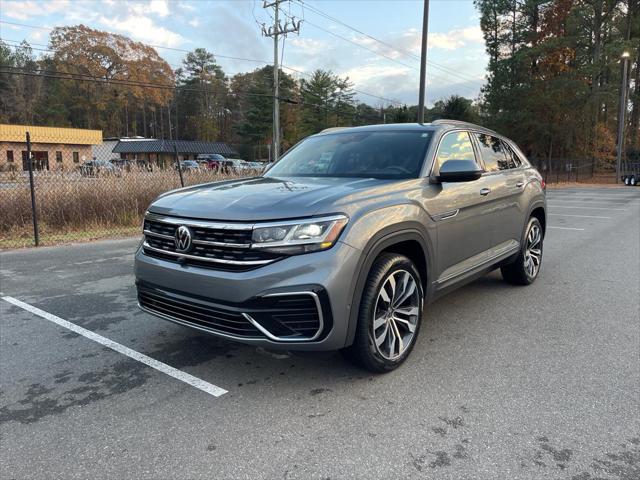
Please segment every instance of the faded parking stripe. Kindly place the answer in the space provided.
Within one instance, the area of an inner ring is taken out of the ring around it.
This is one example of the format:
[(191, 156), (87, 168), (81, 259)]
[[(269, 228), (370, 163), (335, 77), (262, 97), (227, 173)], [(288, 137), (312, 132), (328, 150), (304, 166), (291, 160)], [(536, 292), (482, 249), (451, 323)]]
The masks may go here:
[(218, 397), (229, 392), (224, 389), (163, 363), (102, 336), (45, 311), (9, 296), (6, 296), (2, 299), (7, 302), (74, 332), (146, 365), (194, 387), (216, 397)]

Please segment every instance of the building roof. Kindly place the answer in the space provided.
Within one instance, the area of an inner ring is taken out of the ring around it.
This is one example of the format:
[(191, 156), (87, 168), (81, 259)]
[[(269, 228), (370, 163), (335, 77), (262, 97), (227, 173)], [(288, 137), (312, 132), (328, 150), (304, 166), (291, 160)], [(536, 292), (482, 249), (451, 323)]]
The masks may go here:
[(70, 128), (17, 125), (0, 124), (0, 141), (9, 142), (17, 142), (26, 143), (26, 132), (30, 132), (30, 139), (32, 143), (48, 143), (59, 144), (82, 145), (96, 145), (102, 143), (102, 131), (98, 130), (76, 129)]
[(174, 153), (174, 145), (179, 153), (198, 154), (220, 154), (226, 156), (236, 154), (235, 150), (225, 143), (221, 142), (187, 141), (181, 140), (128, 140), (124, 141), (119, 141), (113, 149), (113, 153)]

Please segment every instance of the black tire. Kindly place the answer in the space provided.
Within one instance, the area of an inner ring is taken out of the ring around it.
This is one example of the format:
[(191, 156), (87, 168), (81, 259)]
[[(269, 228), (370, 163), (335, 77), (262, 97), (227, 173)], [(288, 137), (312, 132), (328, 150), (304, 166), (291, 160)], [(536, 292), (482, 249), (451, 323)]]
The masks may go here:
[[(353, 345), (341, 351), (349, 360), (370, 371), (377, 373), (382, 373), (392, 371), (403, 363), (411, 352), (417, 340), (423, 312), (424, 294), (420, 275), (412, 261), (408, 258), (402, 255), (390, 253), (382, 253), (374, 262), (371, 268), (363, 291), (358, 314), (358, 323)], [(374, 317), (379, 296), (383, 287), (389, 278), (394, 273), (398, 275), (409, 273), (415, 283), (417, 296), (411, 298), (418, 301), (418, 313), (410, 341), (402, 353), (393, 359), (385, 358), (374, 342)]]
[(633, 174), (630, 179), (630, 186), (636, 186), (638, 183), (636, 178)]
[[(519, 285), (529, 285), (533, 283), (537, 277), (539, 273), (541, 265), (543, 253), (544, 232), (539, 220), (535, 217), (531, 217), (528, 222), (524, 234), (520, 251), (516, 259), (513, 263), (501, 267), (501, 272), (504, 280), (510, 284)], [(531, 271), (527, 266), (527, 257), (529, 256), (531, 262), (534, 262), (529, 252), (529, 240), (531, 232), (536, 230), (540, 233), (539, 244), (539, 262), (532, 276)]]

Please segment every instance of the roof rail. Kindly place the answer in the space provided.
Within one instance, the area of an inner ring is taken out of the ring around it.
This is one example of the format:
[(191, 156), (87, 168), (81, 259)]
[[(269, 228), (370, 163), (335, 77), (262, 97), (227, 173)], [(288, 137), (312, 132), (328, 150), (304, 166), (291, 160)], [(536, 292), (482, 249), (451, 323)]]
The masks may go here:
[(458, 120), (442, 119), (438, 119), (431, 122), (432, 124), (437, 125), (443, 125), (445, 124), (465, 127), (472, 128), (482, 129), (495, 134), (498, 135), (498, 133), (486, 127), (469, 122), (462, 121)]
[(328, 132), (341, 130), (346, 129), (351, 127), (330, 127), (320, 131), (319, 133), (326, 133)]

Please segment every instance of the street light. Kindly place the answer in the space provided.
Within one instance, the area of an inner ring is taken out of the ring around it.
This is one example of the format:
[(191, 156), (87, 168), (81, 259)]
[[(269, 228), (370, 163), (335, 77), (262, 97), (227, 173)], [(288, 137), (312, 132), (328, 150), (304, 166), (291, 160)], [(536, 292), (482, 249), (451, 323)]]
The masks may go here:
[(622, 53), (621, 57), (623, 64), (623, 71), (621, 84), (618, 125), (617, 144), (616, 171), (616, 183), (621, 182), (621, 171), (622, 153), (624, 146), (624, 136), (625, 118), (627, 107), (627, 80), (628, 64), (630, 56), (630, 52), (626, 51)]

